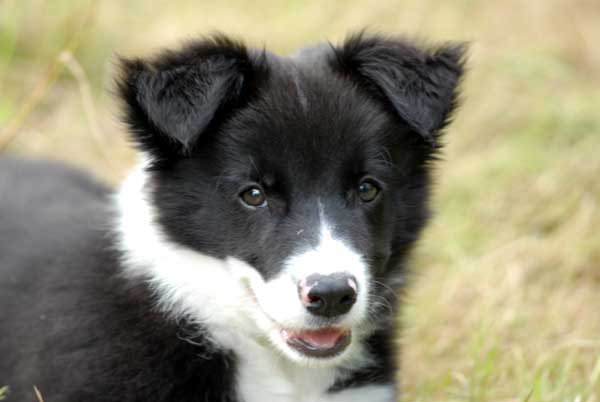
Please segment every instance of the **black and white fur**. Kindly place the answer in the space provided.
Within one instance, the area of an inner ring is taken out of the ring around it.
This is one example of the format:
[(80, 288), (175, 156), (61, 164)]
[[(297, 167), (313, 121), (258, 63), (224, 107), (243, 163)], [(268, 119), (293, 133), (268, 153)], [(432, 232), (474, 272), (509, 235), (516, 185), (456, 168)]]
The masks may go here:
[[(286, 58), (251, 48), (222, 36), (190, 42), (179, 50), (165, 52), (149, 60), (123, 60), (119, 89), (131, 138), (141, 153), (138, 165), (115, 194), (78, 171), (49, 163), (0, 158), (0, 383), (11, 386), (9, 401), (33, 400), (34, 384), (47, 402), (92, 401), (143, 401), (312, 402), (393, 401), (397, 398), (394, 332), (397, 298), (406, 277), (405, 259), (426, 221), (431, 163), (435, 158), (439, 136), (456, 104), (457, 87), (463, 71), (463, 47), (455, 44), (427, 50), (405, 40), (359, 34), (349, 37), (341, 46), (319, 45)], [(298, 283), (313, 274), (327, 275), (342, 272), (356, 278), (356, 302), (347, 314), (326, 318), (312, 316), (300, 302)], [(327, 327), (351, 331), (351, 344), (339, 354), (326, 358), (312, 358), (287, 346), (281, 331), (304, 331)], [(249, 185), (261, 189), (267, 200), (259, 207), (246, 206), (239, 197)], [(376, 198), (365, 203), (356, 190), (366, 179), (378, 189)]]

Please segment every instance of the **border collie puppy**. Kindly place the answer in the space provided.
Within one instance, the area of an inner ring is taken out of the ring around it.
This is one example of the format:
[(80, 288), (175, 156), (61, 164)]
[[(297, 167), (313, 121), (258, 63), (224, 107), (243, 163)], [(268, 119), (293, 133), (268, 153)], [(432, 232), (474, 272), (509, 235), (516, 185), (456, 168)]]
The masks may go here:
[(431, 167), (438, 139), (456, 103), (458, 85), (463, 71), (463, 45), (422, 48), (407, 40), (357, 34), (338, 46), (327, 44), (307, 48), (288, 58), (249, 48), (222, 35), (192, 42), (149, 59), (123, 60), (118, 87), (130, 133), (142, 160), (115, 195), (82, 173), (53, 163), (0, 159), (0, 385), (10, 385), (9, 401), (34, 400), (34, 384), (47, 402), (139, 401), (282, 402), (389, 402), (397, 399), (394, 329), (398, 296), (405, 280), (407, 255), (426, 222)]

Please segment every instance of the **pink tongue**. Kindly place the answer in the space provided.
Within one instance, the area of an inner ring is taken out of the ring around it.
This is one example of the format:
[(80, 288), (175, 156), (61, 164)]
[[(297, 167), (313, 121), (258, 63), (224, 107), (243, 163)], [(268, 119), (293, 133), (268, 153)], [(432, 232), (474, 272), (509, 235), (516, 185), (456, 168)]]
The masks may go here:
[(335, 346), (340, 338), (343, 334), (342, 330), (336, 329), (324, 329), (322, 330), (310, 331), (306, 331), (296, 334), (296, 337), (309, 344), (321, 348), (331, 348)]

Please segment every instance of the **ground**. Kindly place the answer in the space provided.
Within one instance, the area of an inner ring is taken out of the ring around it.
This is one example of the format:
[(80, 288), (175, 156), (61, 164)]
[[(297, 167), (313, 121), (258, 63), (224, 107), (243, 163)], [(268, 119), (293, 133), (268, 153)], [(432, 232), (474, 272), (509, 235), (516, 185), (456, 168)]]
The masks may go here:
[(447, 134), (445, 159), (436, 173), (438, 185), (433, 204), (437, 215), (419, 245), (413, 261), (415, 274), (410, 291), (403, 299), (401, 373), (405, 401), (555, 401), (600, 402), (600, 58), (600, 2), (593, 0), (469, 0), (341, 1), (246, 1), (212, 2), (190, 1), (80, 1), (4, 0), (0, 6), (0, 152), (53, 157), (90, 169), (107, 181), (116, 183), (133, 161), (118, 120), (118, 106), (111, 93), (116, 54), (140, 55), (187, 37), (218, 30), (243, 37), (251, 43), (287, 53), (304, 44), (325, 39), (340, 41), (347, 32), (368, 26), (373, 31), (407, 34), (433, 41), (464, 40), (472, 42), (468, 76), (464, 84), (464, 104)]

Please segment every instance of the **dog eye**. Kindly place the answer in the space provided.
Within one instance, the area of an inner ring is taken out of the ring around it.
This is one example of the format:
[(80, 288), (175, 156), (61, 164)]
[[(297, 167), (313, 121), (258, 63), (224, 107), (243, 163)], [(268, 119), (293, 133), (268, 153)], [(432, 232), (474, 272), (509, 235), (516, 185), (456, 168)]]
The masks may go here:
[(241, 192), (240, 196), (243, 202), (247, 205), (253, 207), (261, 207), (266, 206), (266, 197), (260, 188), (256, 187), (251, 187)]
[(360, 198), (364, 202), (370, 202), (374, 200), (378, 195), (380, 191), (379, 186), (372, 181), (367, 179), (362, 181), (359, 185), (357, 190)]

